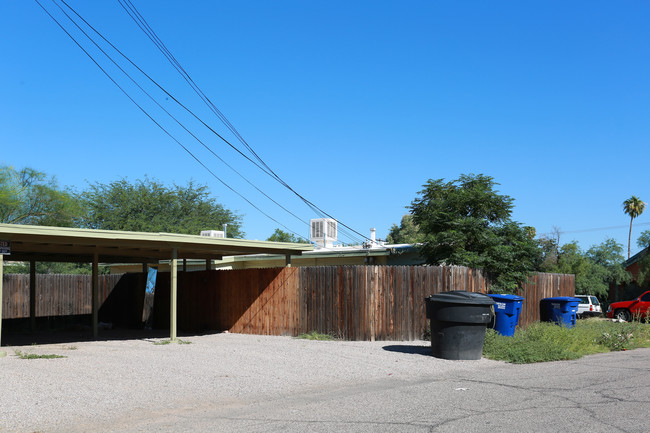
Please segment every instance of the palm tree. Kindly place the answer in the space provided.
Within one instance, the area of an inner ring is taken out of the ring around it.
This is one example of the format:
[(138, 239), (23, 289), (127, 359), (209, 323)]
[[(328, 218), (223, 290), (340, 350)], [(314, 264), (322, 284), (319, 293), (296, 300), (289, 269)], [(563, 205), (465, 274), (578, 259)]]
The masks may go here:
[(629, 234), (628, 245), (628, 260), (630, 257), (631, 245), (632, 223), (635, 218), (642, 214), (645, 208), (645, 204), (642, 200), (635, 196), (631, 197), (623, 202), (624, 213), (631, 217)]

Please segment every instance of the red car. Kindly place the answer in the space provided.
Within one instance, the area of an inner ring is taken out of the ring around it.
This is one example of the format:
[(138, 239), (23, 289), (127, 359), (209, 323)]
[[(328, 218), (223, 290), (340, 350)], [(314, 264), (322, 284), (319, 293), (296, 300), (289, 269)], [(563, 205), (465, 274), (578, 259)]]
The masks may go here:
[(621, 319), (629, 322), (633, 317), (637, 318), (650, 318), (650, 291), (647, 291), (634, 300), (615, 302), (608, 307), (606, 314), (607, 317)]

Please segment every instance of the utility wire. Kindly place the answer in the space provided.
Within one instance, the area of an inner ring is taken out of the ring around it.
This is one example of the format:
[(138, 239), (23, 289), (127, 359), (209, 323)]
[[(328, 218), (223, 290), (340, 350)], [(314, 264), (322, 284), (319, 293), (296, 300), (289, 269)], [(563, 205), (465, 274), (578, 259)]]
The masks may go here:
[[(193, 133), (189, 129), (167, 110), (137, 82), (89, 35), (79, 25), (61, 6), (55, 3), (55, 4), (61, 11), (105, 56), (136, 86), (163, 111), (207, 150), (238, 175), (245, 181), (263, 195), (279, 207), (303, 223), (308, 225), (310, 224), (287, 209), (260, 189), (233, 167), (229, 164)], [(115, 47), (96, 30), (90, 26), (97, 34), (113, 48)], [(64, 4), (87, 24), (87, 22), (68, 5), (62, 0)], [(129, 60), (130, 63), (140, 70), (134, 63)]]
[[(616, 229), (629, 228), (629, 225), (619, 225), (621, 226), (616, 226), (604, 227), (584, 229), (565, 231), (558, 231), (557, 233), (561, 234), (576, 233), (591, 232), (595, 231), (612, 230)], [(650, 225), (650, 221), (645, 223), (636, 223), (635, 226), (641, 226)], [(541, 235), (552, 235), (555, 233), (544, 233)]]
[[(226, 183), (218, 176), (174, 136), (151, 116), (144, 108), (133, 99), (125, 89), (116, 82), (113, 78), (96, 60), (56, 18), (37, 0), (35, 1), (45, 12), (72, 40), (93, 62), (126, 97), (135, 105), (157, 126), (215, 178), (227, 188), (242, 198), (250, 205), (271, 220), (280, 225), (298, 237), (303, 238), (303, 236), (296, 233), (263, 211), (244, 196)], [(51, 0), (57, 7), (55, 0)]]
[[(268, 173), (284, 186), (298, 197), (314, 211), (318, 214), (334, 219), (334, 217), (323, 210), (297, 192), (268, 166), (262, 159), (244, 139), (218, 108), (214, 105), (201, 89), (195, 83), (169, 50), (156, 34), (143, 17), (129, 0), (117, 0), (127, 13), (163, 54), (173, 66), (183, 77), (199, 96), (226, 126), (259, 161), (262, 165), (268, 169)], [(368, 239), (368, 237), (360, 233), (341, 221), (337, 220), (339, 224), (360, 236), (364, 239)]]
[[(133, 18), (141, 29), (167, 58), (193, 89), (221, 120), (226, 126), (231, 125), (231, 130), (261, 162), (268, 170), (261, 166), (257, 162), (252, 160), (235, 146), (217, 132), (171, 94), (108, 40), (69, 5), (65, 1), (61, 0), (70, 10), (101, 38), (126, 60), (163, 92), (209, 130), (243, 157), (280, 183), (303, 201), (320, 217), (335, 218), (323, 211), (294, 190), (270, 169), (244, 140), (220, 111), (211, 102), (192, 80), (154, 32), (133, 6), (134, 12), (132, 15), (126, 8), (127, 13)], [(359, 239), (346, 230), (346, 227), (366, 240), (367, 237), (352, 229), (342, 222), (338, 221), (341, 226), (339, 232), (354, 241), (361, 243)], [(120, 3), (124, 9), (126, 7)]]
[(133, 4), (130, 0), (117, 0), (122, 7), (138, 26), (149, 38), (185, 80), (214, 113), (251, 153), (262, 164), (270, 171), (277, 180), (283, 182), (281, 178), (271, 170), (248, 143), (244, 139), (226, 117), (212, 102), (194, 81), (159, 37)]
[(127, 56), (107, 39), (87, 21), (80, 15), (76, 11), (76, 10), (66, 3), (65, 0), (59, 0), (64, 4), (80, 19), (112, 48), (149, 80), (188, 113), (229, 146), (250, 162), (258, 166), (260, 170), (264, 171), (264, 168), (260, 166), (248, 156), (243, 153), (235, 146), (206, 123), (191, 110), (183, 104), (136, 64)]

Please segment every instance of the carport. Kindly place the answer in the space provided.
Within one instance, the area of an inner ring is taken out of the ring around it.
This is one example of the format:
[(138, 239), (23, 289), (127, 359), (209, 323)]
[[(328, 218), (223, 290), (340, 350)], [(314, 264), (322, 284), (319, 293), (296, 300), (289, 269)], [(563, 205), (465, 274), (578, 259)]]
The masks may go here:
[(312, 245), (304, 244), (207, 237), (195, 235), (116, 231), (5, 224), (0, 224), (0, 347), (1, 345), (3, 290), (3, 260), (30, 262), (30, 320), (35, 321), (36, 262), (59, 262), (92, 263), (92, 332), (95, 339), (98, 335), (98, 263), (142, 263), (144, 273), (148, 264), (157, 264), (162, 260), (171, 261), (170, 317), (170, 340), (177, 339), (177, 276), (179, 260), (194, 259), (204, 260), (208, 271), (212, 260), (219, 260), (227, 256), (267, 253), (284, 255), (286, 259), (285, 265), (290, 267), (291, 257), (313, 249)]

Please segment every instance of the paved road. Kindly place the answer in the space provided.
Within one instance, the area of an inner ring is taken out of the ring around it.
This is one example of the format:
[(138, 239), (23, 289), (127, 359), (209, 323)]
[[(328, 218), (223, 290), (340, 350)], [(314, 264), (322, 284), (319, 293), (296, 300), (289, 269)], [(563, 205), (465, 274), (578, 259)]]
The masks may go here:
[[(233, 401), (180, 401), (165, 410), (143, 412), (105, 425), (78, 425), (78, 431), (191, 432), (424, 432), (650, 432), (650, 348), (633, 351), (594, 355), (575, 361), (522, 365), (497, 363), (481, 364), (479, 368), (438, 374), (434, 371), (411, 378), (375, 378), (348, 387), (339, 383), (271, 398), (258, 399), (251, 395)], [(409, 356), (424, 356), (422, 351), (416, 351)]]

